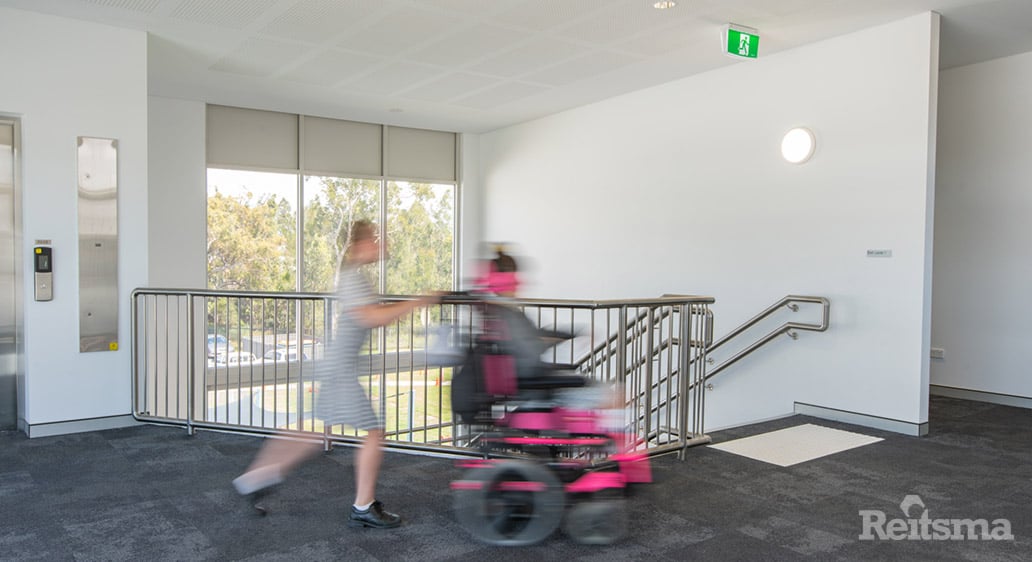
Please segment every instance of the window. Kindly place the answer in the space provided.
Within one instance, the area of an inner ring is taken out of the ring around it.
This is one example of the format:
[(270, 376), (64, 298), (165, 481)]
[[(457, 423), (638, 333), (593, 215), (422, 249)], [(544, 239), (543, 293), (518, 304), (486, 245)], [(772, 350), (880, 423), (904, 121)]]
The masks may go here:
[(223, 290), (332, 292), (353, 222), (362, 218), (378, 223), (388, 255), (371, 272), (375, 284), (387, 294), (412, 294), (454, 288), (456, 257), (456, 135), (452, 133), (396, 127), (221, 106), (208, 105), (207, 126), (208, 192), (208, 287)]
[(453, 286), (454, 186), (450, 185), (387, 181), (386, 246), (388, 254), (386, 262), (386, 293), (391, 294), (419, 294), (434, 290), (447, 290)]
[(296, 291), (297, 175), (292, 174), (208, 168), (207, 239), (208, 287), (216, 289), (231, 290)]
[[(328, 176), (306, 176), (304, 183), (305, 204), (304, 215), (304, 256), (305, 268), (303, 290), (315, 292), (333, 292), (337, 272), (344, 258), (344, 253), (348, 246), (351, 226), (355, 221), (363, 219), (380, 222), (381, 181), (377, 180), (332, 177)], [(373, 282), (378, 284), (379, 272), (378, 268), (373, 272)]]

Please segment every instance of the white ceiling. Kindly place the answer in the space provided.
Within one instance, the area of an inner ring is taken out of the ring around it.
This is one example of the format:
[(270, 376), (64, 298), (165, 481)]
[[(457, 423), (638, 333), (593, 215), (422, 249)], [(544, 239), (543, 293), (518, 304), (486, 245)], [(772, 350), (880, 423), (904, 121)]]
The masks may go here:
[(0, 0), (1, 6), (42, 12), (150, 32), (149, 93), (155, 95), (382, 123), (466, 132), (483, 132), (731, 64), (751, 64), (721, 55), (719, 41), (721, 26), (733, 22), (760, 30), (760, 57), (933, 9), (942, 14), (941, 67), (946, 68), (1032, 51), (1032, 0), (679, 0), (672, 10), (653, 9), (654, 0)]

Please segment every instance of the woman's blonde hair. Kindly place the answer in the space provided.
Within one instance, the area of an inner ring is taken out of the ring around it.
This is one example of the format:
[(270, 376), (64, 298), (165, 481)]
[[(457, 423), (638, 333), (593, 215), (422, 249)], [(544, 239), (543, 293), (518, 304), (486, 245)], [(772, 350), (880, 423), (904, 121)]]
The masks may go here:
[(375, 238), (377, 234), (377, 226), (371, 221), (364, 219), (360, 219), (351, 224), (349, 243), (353, 245), (354, 243), (370, 239)]

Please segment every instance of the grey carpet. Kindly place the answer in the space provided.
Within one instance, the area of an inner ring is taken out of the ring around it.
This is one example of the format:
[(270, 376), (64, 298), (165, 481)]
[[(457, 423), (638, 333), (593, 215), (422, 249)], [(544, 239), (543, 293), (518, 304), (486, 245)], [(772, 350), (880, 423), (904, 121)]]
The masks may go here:
[[(260, 438), (211, 432), (190, 436), (178, 428), (149, 426), (29, 440), (17, 432), (0, 432), (0, 560), (689, 560), (1032, 560), (1032, 410), (932, 397), (929, 437), (915, 438), (798, 416), (713, 434), (719, 442), (808, 422), (883, 437), (884, 441), (786, 468), (703, 447), (691, 449), (685, 462), (668, 456), (653, 461), (656, 483), (636, 489), (629, 499), (629, 535), (617, 545), (597, 547), (576, 544), (560, 531), (536, 546), (517, 548), (492, 547), (473, 540), (452, 516), (449, 482), (462, 474), (452, 460), (388, 452), (381, 478), (379, 498), (406, 518), (406, 525), (394, 530), (348, 529), (343, 522), (352, 494), (354, 449), (340, 447), (305, 464), (270, 502), (272, 513), (264, 518), (253, 516), (229, 483), (250, 461), (260, 445)], [(1009, 519), (1015, 539), (1008, 541), (938, 540), (859, 540), (862, 529), (860, 510), (882, 510), (888, 519), (904, 518), (899, 502), (912, 493), (921, 497), (931, 519)]]

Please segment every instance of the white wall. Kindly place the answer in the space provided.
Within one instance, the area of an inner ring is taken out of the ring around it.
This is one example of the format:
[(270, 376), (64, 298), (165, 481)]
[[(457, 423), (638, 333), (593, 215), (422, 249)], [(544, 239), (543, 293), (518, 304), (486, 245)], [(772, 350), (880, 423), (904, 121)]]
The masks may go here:
[(206, 107), (204, 102), (180, 100), (152, 96), (148, 98), (149, 168), (149, 277), (149, 287), (184, 289), (188, 288), (207, 289), (206, 262), (206, 156), (205, 151)]
[[(538, 265), (527, 296), (594, 298), (646, 297), (667, 293), (705, 294), (716, 297), (717, 335), (724, 334), (788, 293), (827, 296), (832, 302), (830, 331), (822, 334), (803, 333), (798, 342), (782, 339), (721, 374), (707, 398), (707, 428), (719, 427), (791, 413), (796, 401), (915, 424), (927, 422), (927, 342), (929, 335), (931, 160), (933, 153), (939, 16), (926, 14), (594, 104), (481, 136), (485, 238), (515, 241)], [(807, 165), (784, 164), (778, 152), (781, 135), (796, 124), (813, 127), (818, 138), (817, 154)], [(892, 258), (866, 258), (867, 249), (892, 249)]]
[[(20, 426), (130, 414), (129, 294), (133, 288), (147, 284), (147, 96), (146, 37), (144, 33), (0, 7), (0, 68), (4, 74), (0, 93), (0, 111), (20, 116), (22, 124), (23, 251), (29, 257), (35, 239), (51, 239), (54, 250), (54, 301), (33, 302), (31, 266), (24, 273), (25, 381)], [(112, 137), (119, 140), (119, 339), (122, 347), (115, 352), (79, 353), (78, 306), (76, 136)]]
[(483, 193), (480, 183), (481, 179), (479, 167), (480, 157), (479, 145), (480, 134), (460, 134), (460, 163), (459, 188), (461, 201), (459, 208), (459, 237), (460, 241), (459, 256), (459, 285), (464, 288), (469, 286), (468, 280), (477, 276), (477, 261), (484, 256), (479, 242), (482, 238)]
[(942, 72), (940, 84), (935, 256), (932, 345), (944, 348), (946, 357), (933, 361), (930, 380), (934, 384), (1032, 399), (1032, 377), (1028, 376), (1028, 359), (1023, 355), (1029, 344), (1029, 319), (1032, 315), (1032, 263), (1028, 241), (1032, 240), (1032, 189), (1028, 188), (1032, 170), (1029, 148), (1032, 141), (1032, 52)]

